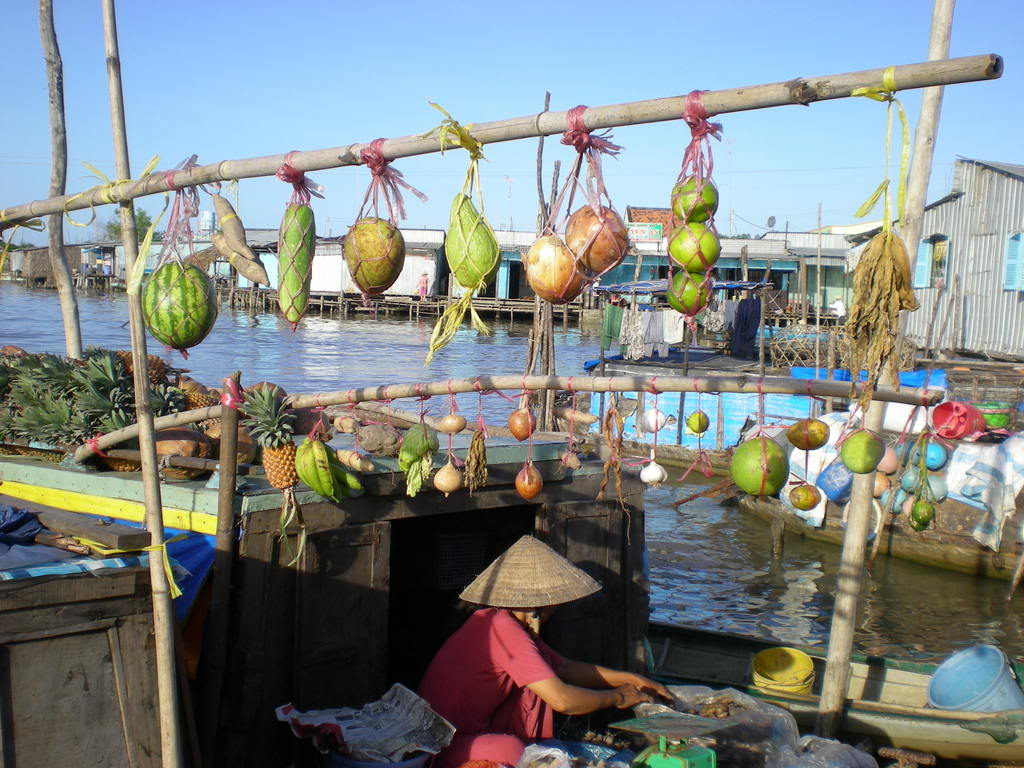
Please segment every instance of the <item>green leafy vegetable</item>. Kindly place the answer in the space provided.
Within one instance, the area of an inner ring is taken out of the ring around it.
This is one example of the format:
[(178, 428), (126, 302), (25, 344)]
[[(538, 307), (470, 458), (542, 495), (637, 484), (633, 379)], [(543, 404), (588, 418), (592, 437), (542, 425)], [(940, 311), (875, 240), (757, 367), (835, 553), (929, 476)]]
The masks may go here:
[(408, 496), (413, 497), (417, 494), (425, 480), (429, 477), (433, 463), (433, 457), (439, 447), (438, 439), (435, 430), (423, 424), (418, 424), (409, 429), (405, 434), (399, 454), (399, 465), (406, 477), (406, 491)]

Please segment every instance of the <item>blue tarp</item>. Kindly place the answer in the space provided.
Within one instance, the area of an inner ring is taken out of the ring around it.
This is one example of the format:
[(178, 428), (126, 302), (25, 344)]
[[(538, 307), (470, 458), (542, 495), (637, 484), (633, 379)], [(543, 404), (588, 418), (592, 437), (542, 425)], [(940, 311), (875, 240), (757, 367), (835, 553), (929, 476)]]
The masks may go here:
[[(912, 387), (923, 387), (927, 379), (927, 386), (934, 388), (946, 388), (946, 371), (942, 369), (934, 369), (930, 371), (921, 369), (899, 373), (899, 380), (902, 385)], [(803, 379), (827, 379), (828, 370), (823, 368), (816, 369), (812, 367), (792, 367), (789, 374), (794, 378)], [(843, 369), (835, 369), (833, 379), (839, 381), (852, 381), (852, 376), (850, 371)], [(866, 372), (861, 370), (858, 381), (866, 381)]]

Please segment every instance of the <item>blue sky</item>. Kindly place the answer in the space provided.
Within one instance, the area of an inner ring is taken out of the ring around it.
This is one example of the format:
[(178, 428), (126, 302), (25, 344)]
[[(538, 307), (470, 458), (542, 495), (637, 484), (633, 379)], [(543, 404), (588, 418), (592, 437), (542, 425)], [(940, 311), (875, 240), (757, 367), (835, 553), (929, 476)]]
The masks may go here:
[[(195, 152), (201, 163), (332, 146), (424, 131), (438, 122), (427, 100), (437, 101), (464, 123), (536, 113), (550, 89), (553, 109), (623, 102), (915, 62), (926, 59), (931, 0), (798, 0), (635, 3), (469, 2), (295, 3), (180, 0), (174, 3), (118, 2), (120, 44), (133, 171), (138, 173), (154, 153), (168, 169)], [(865, 98), (723, 115), (725, 141), (715, 144), (715, 175), (722, 199), (717, 220), (722, 233), (760, 233), (769, 215), (794, 232), (814, 227), (820, 201), (825, 224), (852, 223), (854, 211), (883, 177), (884, 106)], [(947, 86), (928, 200), (947, 193), (956, 155), (1024, 164), (1021, 135), (1024, 76), (1018, 54), (1024, 11), (1022, 0), (959, 0), (950, 56), (999, 53), (1006, 62), (1001, 81)], [(47, 95), (34, 1), (12, 0), (4, 8), (5, 56), (4, 120), (0, 120), (0, 208), (46, 197), (49, 174)], [(85, 160), (114, 176), (99, 1), (54, 0), (64, 66), (69, 145), (69, 193), (94, 183), (80, 163)], [(605, 162), (605, 179), (615, 205), (666, 205), (689, 135), (684, 123), (674, 122), (617, 129), (613, 137), (626, 148), (618, 159)], [(532, 228), (537, 208), (534, 174), (535, 140), (489, 146), (482, 169), (488, 214), (494, 227)], [(425, 205), (408, 197), (408, 226), (442, 227), (465, 170), (464, 152), (399, 160), (395, 166), (431, 199)], [(319, 235), (339, 235), (354, 221), (369, 176), (362, 167), (313, 173), (328, 195), (315, 203)], [(290, 190), (275, 178), (241, 181), (240, 214), (248, 227), (277, 227)], [(571, 160), (571, 151), (555, 139), (546, 142), (547, 181), (552, 159)], [(920, 92), (901, 94), (912, 123), (916, 121)], [(92, 238), (93, 230), (67, 229), (70, 240)], [(152, 213), (160, 208), (161, 197), (141, 201)], [(115, 214), (110, 206), (98, 210), (101, 221)]]

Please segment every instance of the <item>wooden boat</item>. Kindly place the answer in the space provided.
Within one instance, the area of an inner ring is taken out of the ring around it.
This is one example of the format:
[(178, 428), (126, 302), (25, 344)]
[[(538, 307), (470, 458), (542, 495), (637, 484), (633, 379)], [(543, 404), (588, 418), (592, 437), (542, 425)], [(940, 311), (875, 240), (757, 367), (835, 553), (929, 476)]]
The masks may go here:
[[(1023, 545), (1021, 531), (1024, 520), (1024, 500), (1018, 495), (1016, 513), (1005, 523), (1000, 550), (989, 550), (973, 538), (972, 533), (983, 513), (980, 509), (949, 498), (936, 505), (936, 514), (931, 526), (922, 532), (914, 531), (909, 526), (906, 515), (896, 515), (882, 534), (878, 553), (930, 566), (988, 578), (1011, 579)], [(739, 501), (740, 509), (769, 521), (777, 521), (786, 531), (811, 539), (841, 546), (845, 529), (843, 523), (845, 506), (828, 501), (824, 523), (821, 527), (812, 527), (775, 498), (761, 498), (743, 495)], [(881, 511), (875, 504), (872, 532)]]
[[(930, 753), (957, 764), (986, 763), (1024, 764), (1024, 710), (988, 713), (926, 709), (928, 683), (936, 665), (853, 654), (849, 694), (840, 725), (840, 738), (855, 745), (867, 738), (875, 747), (890, 746)], [(767, 693), (751, 685), (750, 669), (755, 653), (778, 644), (745, 637), (690, 628), (653, 623), (648, 628), (651, 670), (656, 677), (672, 683), (732, 687), (791, 711), (802, 731), (813, 730), (817, 713), (818, 695)], [(800, 648), (813, 658), (819, 682), (824, 675), (825, 649)], [(1017, 664), (1018, 678), (1024, 672)]]

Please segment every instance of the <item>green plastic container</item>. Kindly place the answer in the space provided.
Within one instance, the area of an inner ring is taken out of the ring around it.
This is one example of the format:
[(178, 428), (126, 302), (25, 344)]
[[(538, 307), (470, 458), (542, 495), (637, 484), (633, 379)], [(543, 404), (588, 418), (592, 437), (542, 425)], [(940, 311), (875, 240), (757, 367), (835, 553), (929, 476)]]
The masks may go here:
[(989, 429), (1005, 429), (1010, 427), (1013, 421), (1013, 407), (1011, 403), (1003, 401), (986, 401), (970, 403), (981, 412)]

